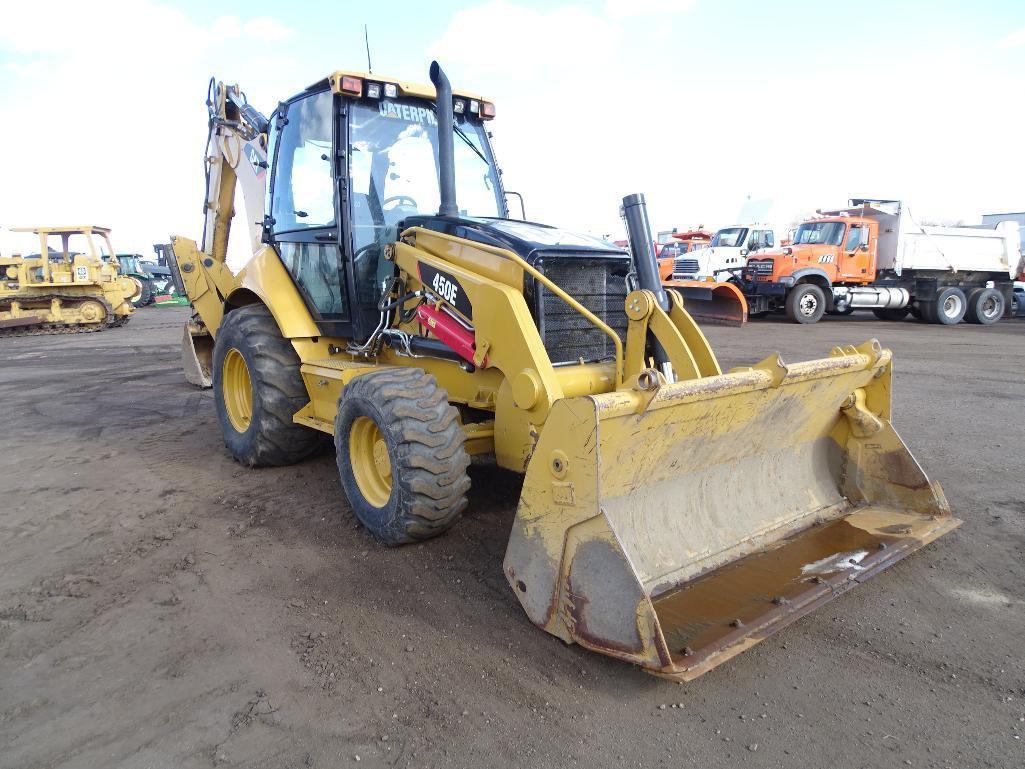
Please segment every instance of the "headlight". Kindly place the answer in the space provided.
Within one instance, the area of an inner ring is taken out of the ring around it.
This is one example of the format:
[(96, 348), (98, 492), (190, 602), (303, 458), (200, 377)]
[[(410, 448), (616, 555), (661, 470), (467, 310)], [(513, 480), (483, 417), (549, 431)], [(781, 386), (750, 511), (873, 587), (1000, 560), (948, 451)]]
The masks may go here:
[(386, 98), (397, 98), (397, 85), (395, 84), (389, 83), (384, 85), (384, 94)]

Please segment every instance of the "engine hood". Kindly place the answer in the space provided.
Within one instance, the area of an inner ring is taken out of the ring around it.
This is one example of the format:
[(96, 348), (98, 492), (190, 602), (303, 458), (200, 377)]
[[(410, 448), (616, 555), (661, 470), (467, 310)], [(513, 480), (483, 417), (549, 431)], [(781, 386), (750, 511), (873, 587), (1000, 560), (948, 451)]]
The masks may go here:
[(628, 252), (608, 242), (592, 236), (538, 223), (507, 219), (433, 216), (412, 216), (404, 220), (401, 228), (420, 227), (476, 242), (510, 250), (532, 263), (542, 254), (559, 254), (563, 256), (587, 258), (604, 257), (630, 260)]

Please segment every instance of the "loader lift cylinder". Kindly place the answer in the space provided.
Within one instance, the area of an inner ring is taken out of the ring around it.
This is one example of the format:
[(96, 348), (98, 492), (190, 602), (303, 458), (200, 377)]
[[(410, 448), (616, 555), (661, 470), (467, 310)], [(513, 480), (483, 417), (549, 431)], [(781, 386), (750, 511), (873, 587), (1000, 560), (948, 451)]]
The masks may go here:
[[(663, 311), (668, 312), (670, 308), (669, 298), (662, 286), (656, 254), (654, 250), (644, 194), (638, 193), (625, 196), (622, 201), (623, 215), (626, 224), (629, 244), (640, 288), (653, 293), (659, 306)], [(660, 368), (671, 379), (671, 372), (669, 358), (662, 346), (652, 337), (651, 342), (651, 352)]]
[(438, 127), (439, 182), (440, 199), (439, 216), (458, 216), (455, 188), (454, 134), (453, 102), (450, 82), (438, 62), (433, 61), (430, 68), (430, 78), (436, 89), (436, 103)]

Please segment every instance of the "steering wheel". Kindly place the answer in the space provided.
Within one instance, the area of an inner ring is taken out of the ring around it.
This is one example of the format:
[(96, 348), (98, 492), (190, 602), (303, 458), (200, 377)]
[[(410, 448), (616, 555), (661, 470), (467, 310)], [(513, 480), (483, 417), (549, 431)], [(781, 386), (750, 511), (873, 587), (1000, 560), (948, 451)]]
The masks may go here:
[(407, 195), (394, 195), (396, 196), (391, 196), (384, 199), (381, 204), (382, 209), (390, 203), (393, 202), (397, 202), (400, 204), (407, 205), (418, 210), (418, 204), (414, 199)]
[(374, 241), (356, 250), (353, 255), (353, 260), (354, 266), (364, 260), (371, 250), (377, 248), (379, 244), (375, 241)]

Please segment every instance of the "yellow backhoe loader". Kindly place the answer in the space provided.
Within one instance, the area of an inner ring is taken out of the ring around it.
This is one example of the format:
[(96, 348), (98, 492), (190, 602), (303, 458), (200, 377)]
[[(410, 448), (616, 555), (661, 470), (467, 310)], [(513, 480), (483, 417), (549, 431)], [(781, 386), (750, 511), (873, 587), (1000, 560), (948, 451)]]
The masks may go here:
[(110, 261), (112, 252), (108, 228), (93, 226), (54, 226), (48, 227), (14, 228), (13, 232), (33, 234), (39, 249), (38, 253), (0, 257), (0, 336), (13, 336), (94, 331), (125, 324), (133, 312), (132, 303), (141, 288), (132, 278), (119, 274), (117, 260)]
[[(186, 328), (183, 353), (190, 381), (211, 385), (227, 449), (245, 466), (285, 465), (303, 460), (333, 435), (342, 488), (358, 519), (385, 545), (422, 541), (451, 527), (466, 509), (470, 455), (493, 454), (499, 466), (526, 474), (503, 566), (512, 589), (532, 622), (562, 639), (678, 680), (694, 678), (957, 526), (939, 486), (928, 479), (890, 424), (891, 354), (874, 341), (834, 350), (828, 358), (786, 365), (776, 355), (724, 374), (680, 293), (661, 287), (642, 195), (622, 200), (632, 255), (607, 243), (540, 224), (510, 219), (486, 124), (496, 114), (493, 102), (452, 88), (436, 62), (428, 86), (357, 72), (336, 72), (281, 104), (268, 120), (250, 107), (237, 87), (211, 82), (206, 225), (202, 244), (173, 237), (173, 253), (196, 314)], [(224, 264), (237, 183), (245, 195), (253, 257), (236, 276)]]

